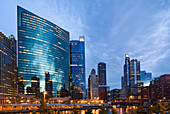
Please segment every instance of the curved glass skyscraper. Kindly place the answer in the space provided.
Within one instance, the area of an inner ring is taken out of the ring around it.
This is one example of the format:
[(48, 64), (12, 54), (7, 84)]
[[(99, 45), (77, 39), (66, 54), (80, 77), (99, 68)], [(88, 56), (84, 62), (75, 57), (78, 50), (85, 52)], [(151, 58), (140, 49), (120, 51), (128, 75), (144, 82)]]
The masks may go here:
[[(69, 59), (69, 53), (70, 55), (69, 48), (69, 32), (68, 32), (47, 20), (44, 19), (26, 10), (19, 6), (17, 8), (17, 15), (18, 37), (18, 75), (23, 77), (24, 83), (24, 93), (27, 94), (34, 94), (33, 87), (31, 86), (34, 86), (34, 88), (40, 89), (40, 92), (45, 91), (45, 72), (49, 72), (50, 76), (50, 80), (52, 81), (52, 94), (55, 96), (59, 95), (59, 92), (64, 85), (68, 91), (69, 85), (69, 66), (70, 68)], [(32, 76), (36, 78), (36, 80), (32, 80), (35, 82), (39, 80), (40, 82), (35, 83), (31, 82), (31, 80)], [(39, 86), (35, 84), (40, 84), (40, 86)]]

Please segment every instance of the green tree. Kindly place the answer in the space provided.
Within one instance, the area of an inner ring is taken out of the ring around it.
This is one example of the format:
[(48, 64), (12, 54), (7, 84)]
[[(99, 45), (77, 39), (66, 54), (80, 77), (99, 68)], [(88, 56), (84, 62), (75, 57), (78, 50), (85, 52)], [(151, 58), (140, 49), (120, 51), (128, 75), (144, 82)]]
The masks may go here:
[(88, 110), (84, 113), (87, 114), (92, 114), (92, 109), (91, 108), (87, 109)]
[(144, 105), (139, 105), (137, 109), (137, 114), (142, 114), (146, 113), (146, 111), (143, 106)]
[(112, 110), (112, 114), (118, 114), (118, 112), (114, 107)]
[(107, 113), (104, 107), (102, 107), (99, 113), (100, 114), (107, 114)]

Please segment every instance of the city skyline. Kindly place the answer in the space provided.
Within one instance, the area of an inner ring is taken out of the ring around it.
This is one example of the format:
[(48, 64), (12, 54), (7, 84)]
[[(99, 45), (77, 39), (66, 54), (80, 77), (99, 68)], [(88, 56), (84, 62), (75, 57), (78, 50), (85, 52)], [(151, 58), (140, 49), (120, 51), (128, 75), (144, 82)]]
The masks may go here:
[[(39, 0), (32, 2), (33, 1), (21, 2), (13, 0), (9, 5), (9, 1), (1, 1), (3, 5), (0, 13), (4, 15), (1, 19), (0, 25), (0, 30), (8, 36), (13, 33), (15, 37), (17, 37), (16, 26), (16, 10), (17, 4), (42, 17), (62, 27), (67, 30), (71, 33), (71, 41), (81, 35), (85, 35), (86, 47), (86, 86), (89, 72), (92, 68), (96, 68), (98, 62), (105, 62), (107, 65), (107, 85), (111, 86), (111, 88), (120, 88), (121, 84), (120, 80), (123, 73), (122, 67), (124, 60), (124, 56), (127, 52), (132, 58), (138, 59), (141, 63), (141, 70), (146, 70), (153, 73), (153, 78), (163, 74), (169, 73), (168, 61), (170, 50), (168, 49), (169, 43), (169, 39), (170, 34), (168, 30), (170, 29), (169, 25), (170, 13), (169, 15), (170, 6), (168, 5), (169, 1), (164, 2), (160, 1), (145, 1), (137, 3), (133, 1), (129, 2), (117, 1), (101, 2), (93, 1), (81, 2), (75, 3), (77, 2), (66, 3), (68, 2), (43, 1), (42, 0), (39, 4)], [(105, 5), (109, 6), (105, 9), (104, 7)], [(115, 9), (111, 7), (115, 5)], [(109, 11), (113, 11), (113, 13), (109, 13)], [(122, 4), (120, 8), (117, 7)], [(87, 6), (88, 3), (91, 6)], [(88, 15), (88, 10), (90, 12)], [(96, 18), (98, 20), (95, 22)], [(52, 5), (52, 8), (49, 6)], [(126, 27), (130, 26), (130, 28)], [(85, 18), (88, 17), (89, 19)]]

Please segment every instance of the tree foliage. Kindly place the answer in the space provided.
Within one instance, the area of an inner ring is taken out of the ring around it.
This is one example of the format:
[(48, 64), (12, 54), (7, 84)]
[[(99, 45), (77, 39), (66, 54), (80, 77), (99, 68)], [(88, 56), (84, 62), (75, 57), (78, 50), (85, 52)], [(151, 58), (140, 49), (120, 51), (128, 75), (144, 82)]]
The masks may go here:
[(87, 109), (88, 110), (84, 113), (87, 114), (92, 114), (92, 109), (91, 108)]
[(104, 107), (102, 107), (99, 113), (100, 114), (107, 114), (107, 113)]
[(118, 112), (114, 107), (112, 110), (112, 114), (118, 114)]
[(137, 109), (137, 114), (142, 114), (146, 113), (146, 111), (143, 106), (144, 105), (139, 105)]

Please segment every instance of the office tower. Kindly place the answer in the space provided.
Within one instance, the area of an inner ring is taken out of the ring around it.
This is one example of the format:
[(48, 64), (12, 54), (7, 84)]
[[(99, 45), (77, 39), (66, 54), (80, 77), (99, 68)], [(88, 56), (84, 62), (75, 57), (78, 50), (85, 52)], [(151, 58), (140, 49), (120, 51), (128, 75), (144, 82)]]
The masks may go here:
[(130, 61), (130, 58), (126, 53), (125, 57), (124, 72), (124, 77), (122, 83), (123, 81), (123, 85), (122, 85), (124, 90), (123, 90), (126, 97), (128, 98), (130, 96), (134, 96), (135, 99), (141, 99), (141, 89), (140, 74), (140, 62), (136, 60), (138, 59), (134, 59)]
[(140, 74), (140, 63), (141, 62), (137, 61), (137, 59), (134, 59), (130, 61), (130, 72), (129, 83), (130, 91), (130, 95), (132, 95), (136, 96), (136, 99), (141, 99), (141, 89)]
[(122, 75), (121, 80), (121, 87), (123, 90), (124, 84), (124, 77)]
[(24, 94), (24, 81), (22, 76), (18, 76), (18, 94)]
[(88, 78), (88, 82), (87, 95), (87, 99), (91, 99), (90, 91), (90, 87), (91, 79), (90, 74)]
[(152, 82), (156, 82), (155, 83), (151, 83), (149, 86), (149, 99), (160, 99), (165, 101), (163, 102), (166, 102), (170, 100), (170, 74), (163, 74), (165, 75), (161, 75), (158, 79), (158, 77), (152, 80), (156, 80)]
[(18, 47), (18, 76), (22, 75), (23, 77), (24, 82), (25, 86), (24, 89), (24, 93), (27, 94), (27, 90), (26, 92), (27, 87), (30, 87), (31, 83), (31, 78), (34, 74), (35, 75), (40, 79), (40, 92), (46, 91), (45, 90), (45, 77), (44, 72), (49, 72), (50, 76), (50, 78), (52, 81), (53, 96), (57, 96), (61, 90), (61, 88), (64, 87), (64, 83), (66, 88), (68, 91), (69, 85), (69, 77), (70, 73), (69, 70), (70, 66), (69, 57), (70, 52), (69, 39), (69, 32), (68, 32), (49, 21), (38, 16), (23, 8), (19, 6), (17, 8), (17, 15)]
[(120, 89), (115, 89), (111, 90), (111, 100), (121, 99), (120, 98)]
[(140, 71), (140, 81), (144, 83), (144, 86), (149, 86), (150, 82), (151, 80), (152, 82), (152, 73), (146, 73), (146, 71)]
[(47, 72), (49, 73), (45, 72), (45, 87), (47, 92), (51, 97), (52, 95), (52, 79), (51, 81), (50, 76), (49, 72)]
[(0, 104), (4, 104), (7, 103), (6, 100), (7, 99), (11, 97), (16, 97), (17, 95), (17, 57), (16, 42), (15, 37), (12, 35), (8, 37), (5, 35), (0, 31)]
[[(98, 81), (98, 75), (97, 77), (95, 69), (92, 69), (90, 74), (89, 77), (89, 82), (90, 80), (88, 87), (89, 85), (90, 92), (89, 90), (90, 95), (90, 99), (98, 99), (99, 95)], [(106, 97), (107, 99), (107, 96)]]
[(130, 64), (130, 58), (126, 53), (125, 58), (124, 71), (124, 81), (123, 88), (127, 89), (127, 87), (129, 86), (129, 82), (130, 70), (130, 66), (129, 68)]
[(107, 99), (107, 93), (106, 78), (106, 63), (101, 62), (99, 63), (98, 64), (98, 70), (99, 84), (99, 98), (103, 100)]
[(72, 91), (73, 93), (73, 88), (81, 87), (82, 89), (83, 90), (79, 92), (82, 94), (82, 99), (86, 98), (86, 91), (85, 74), (85, 48), (84, 37), (82, 36), (80, 36), (79, 40), (74, 40), (70, 41), (70, 85), (72, 96), (73, 97), (74, 97)]
[(31, 85), (32, 93), (35, 94), (40, 92), (40, 79), (38, 77), (37, 78), (35, 74), (32, 78), (31, 76)]

